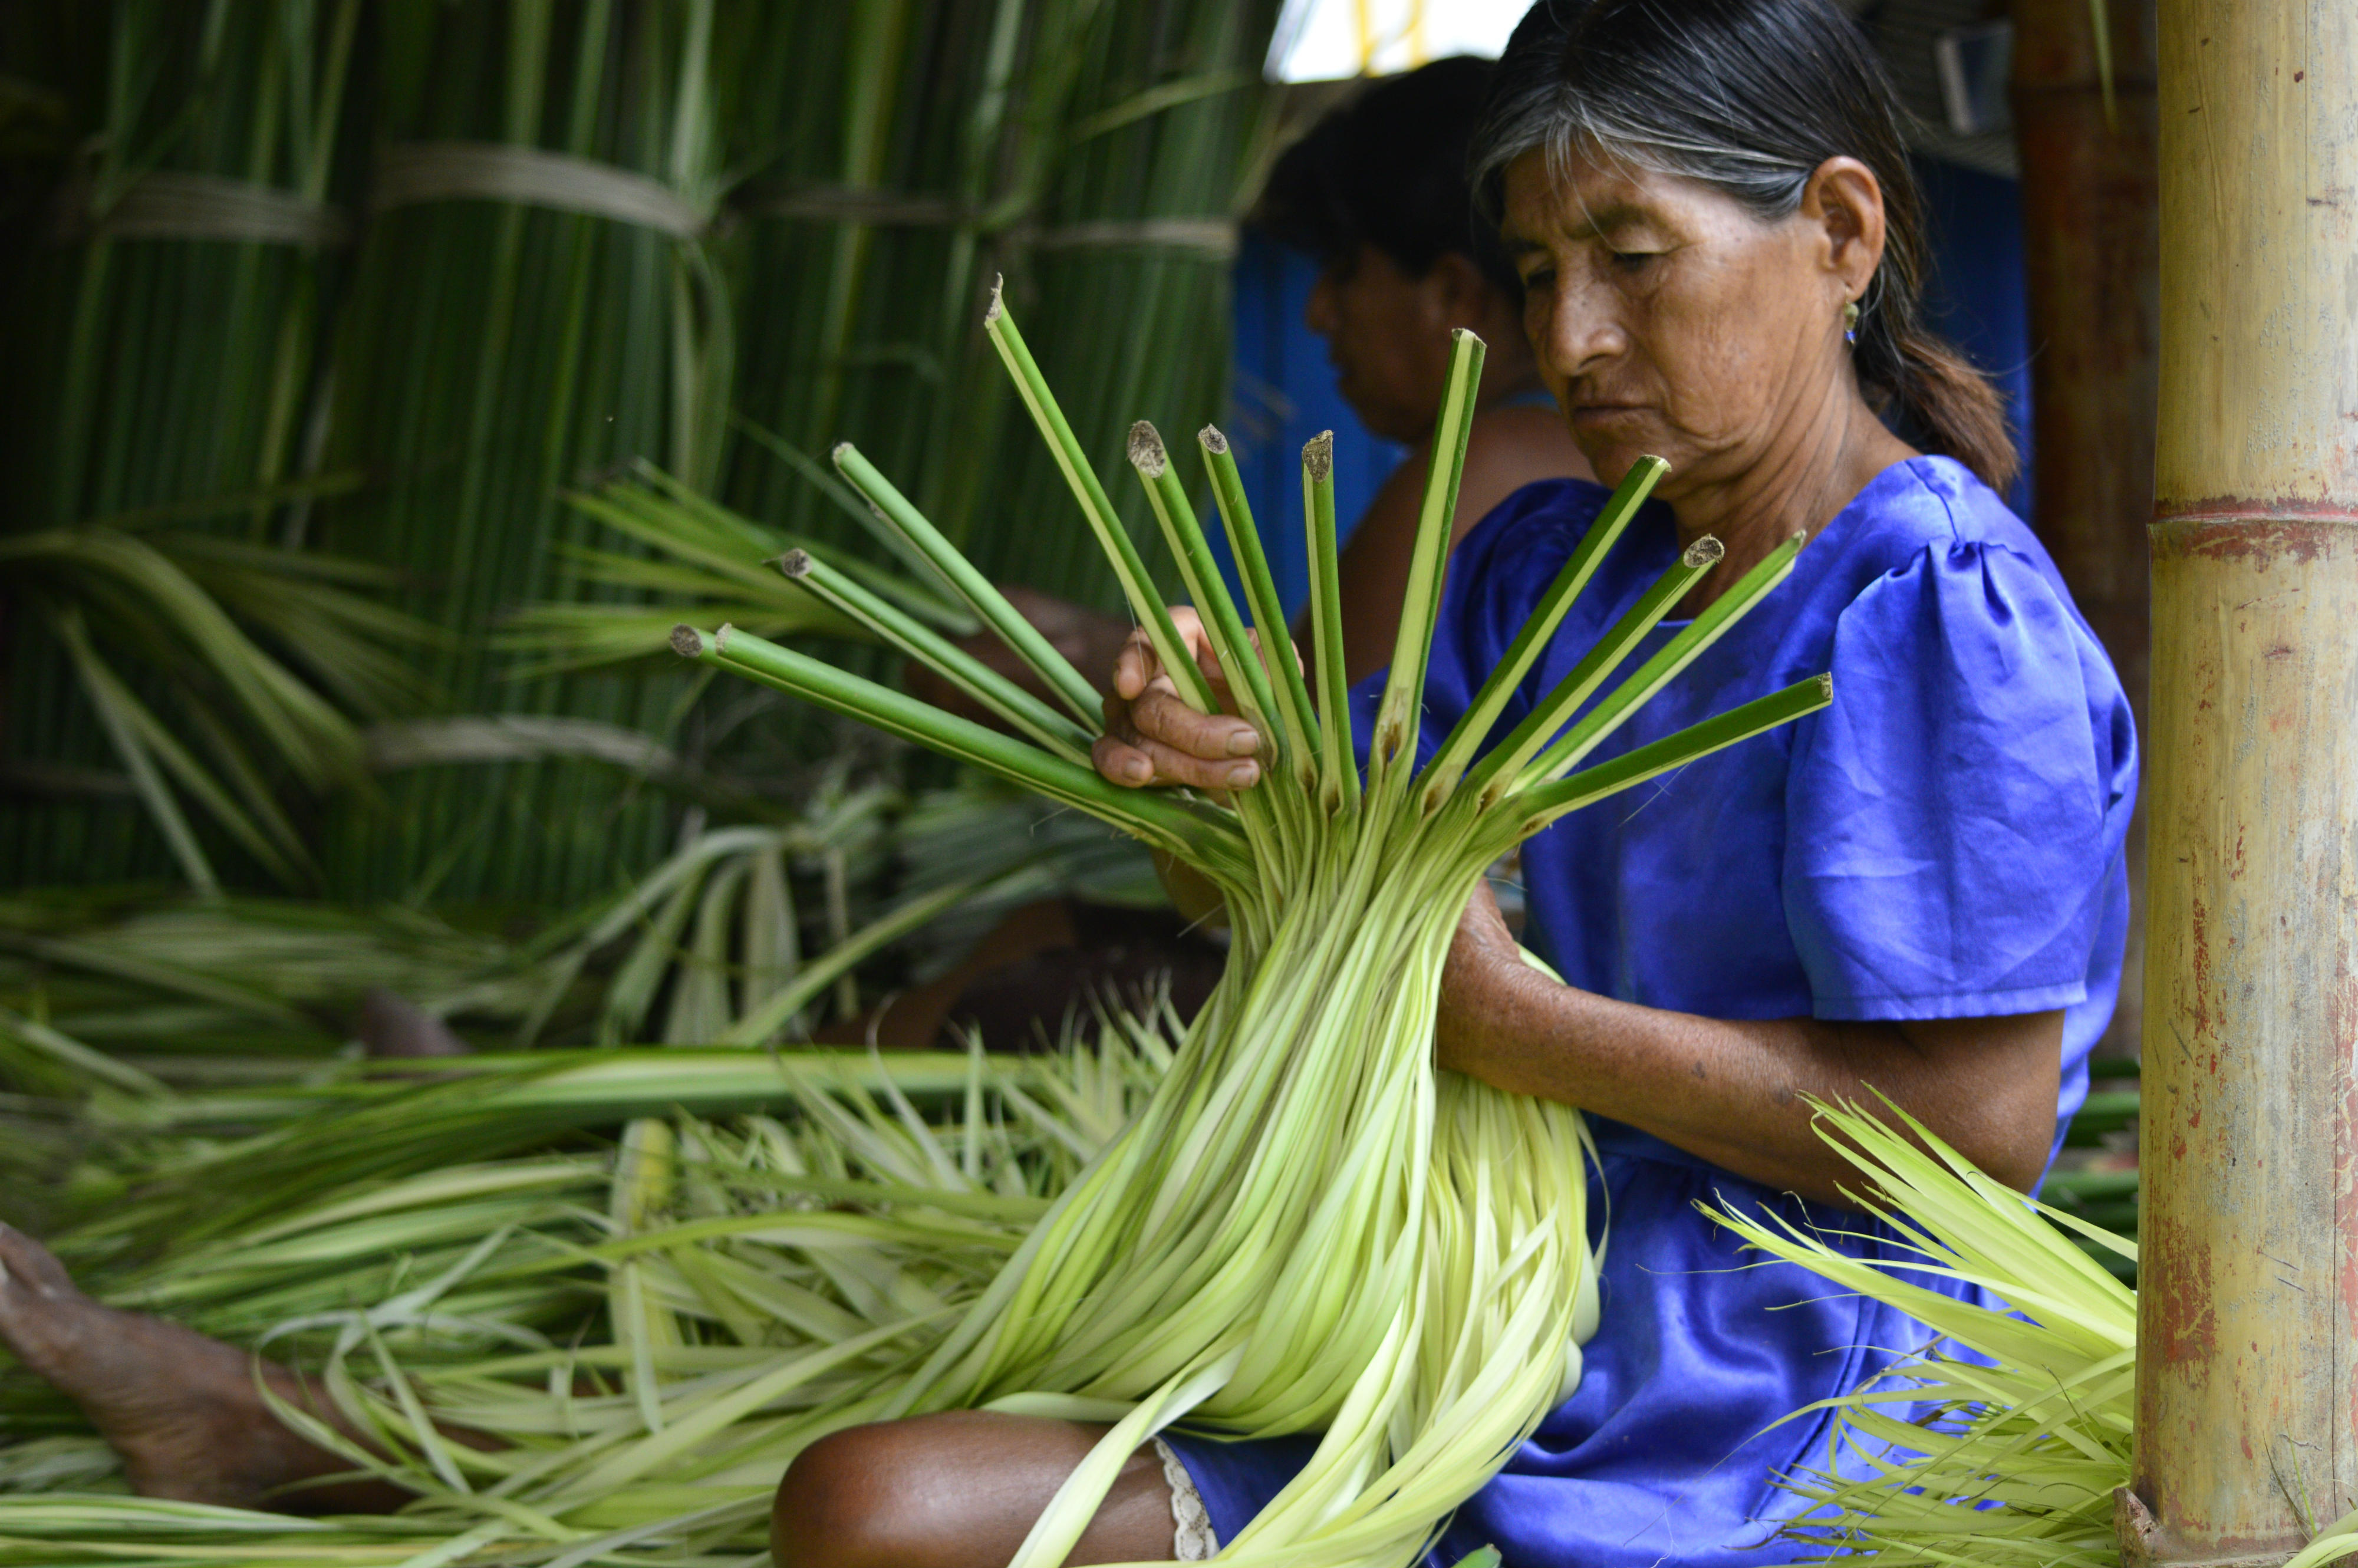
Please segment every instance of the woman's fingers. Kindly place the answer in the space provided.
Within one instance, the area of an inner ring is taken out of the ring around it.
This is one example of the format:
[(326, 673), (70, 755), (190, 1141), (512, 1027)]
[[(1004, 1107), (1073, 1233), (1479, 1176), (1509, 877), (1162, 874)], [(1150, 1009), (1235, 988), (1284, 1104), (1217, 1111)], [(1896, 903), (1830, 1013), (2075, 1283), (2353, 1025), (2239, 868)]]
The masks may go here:
[(1259, 747), (1259, 735), (1242, 719), (1197, 713), (1178, 697), (1165, 680), (1159, 680), (1131, 703), (1108, 699), (1108, 733), (1096, 743), (1093, 755), (1098, 772), (1111, 781), (1128, 785), (1182, 784), (1206, 790), (1242, 789), (1259, 782), (1260, 765), (1252, 759)]
[(1130, 787), (1183, 784), (1211, 792), (1248, 788), (1260, 781), (1259, 764), (1250, 761), (1223, 761), (1193, 757), (1157, 741), (1143, 740), (1122, 741), (1108, 735), (1096, 741), (1092, 756), (1099, 773), (1110, 781)]
[(1174, 752), (1195, 759), (1226, 762), (1254, 756), (1259, 749), (1259, 735), (1249, 722), (1237, 717), (1200, 713), (1180, 698), (1166, 681), (1157, 681), (1128, 707), (1128, 723), (1135, 735), (1150, 742), (1158, 742)]
[[(1143, 630), (1132, 633), (1117, 656), (1111, 691), (1105, 702), (1106, 733), (1092, 748), (1097, 771), (1110, 781), (1126, 785), (1180, 784), (1207, 790), (1242, 789), (1258, 782), (1260, 737), (1249, 722), (1230, 716), (1199, 713), (1180, 697)], [(1199, 619), (1192, 609), (1178, 607), (1171, 614), (1183, 643), (1214, 685), (1214, 695), (1227, 707), (1228, 689)]]

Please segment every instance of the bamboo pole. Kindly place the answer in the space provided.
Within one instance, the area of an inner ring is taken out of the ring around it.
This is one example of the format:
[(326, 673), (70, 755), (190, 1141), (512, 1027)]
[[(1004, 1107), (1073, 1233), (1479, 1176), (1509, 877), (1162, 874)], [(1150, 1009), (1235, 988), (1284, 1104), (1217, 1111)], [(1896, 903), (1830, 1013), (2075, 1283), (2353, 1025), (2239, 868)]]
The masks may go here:
[(2160, 7), (2161, 331), (2154, 556), (2149, 899), (2142, 1157), (2147, 1183), (2133, 1486), (2118, 1496), (2125, 1560), (2134, 1563), (2276, 1563), (2346, 1507), (2358, 1478), (2358, 11), (2345, 0), (2164, 0)]

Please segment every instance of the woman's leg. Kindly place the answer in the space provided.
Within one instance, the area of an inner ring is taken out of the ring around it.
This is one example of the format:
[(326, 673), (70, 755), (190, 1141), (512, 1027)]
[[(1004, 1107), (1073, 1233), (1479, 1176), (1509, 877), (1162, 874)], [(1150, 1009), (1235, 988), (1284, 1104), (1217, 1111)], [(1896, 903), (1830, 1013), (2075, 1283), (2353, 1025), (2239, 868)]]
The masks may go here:
[[(961, 1411), (848, 1429), (818, 1441), (796, 1459), (779, 1487), (773, 1516), (773, 1553), (777, 1568), (1004, 1568), (1058, 1487), (1106, 1432), (1100, 1425)], [(1175, 1552), (1172, 1494), (1157, 1456), (1151, 1447), (1132, 1454), (1085, 1535), (1066, 1561), (1072, 1564), (1172, 1560)]]
[(108, 1307), (80, 1292), (59, 1260), (28, 1236), (0, 1224), (0, 1346), (76, 1402), (124, 1460), (127, 1478), (141, 1496), (303, 1513), (390, 1512), (410, 1500), (410, 1494), (371, 1477), (280, 1494), (283, 1487), (353, 1469), (351, 1462), (309, 1444), (282, 1423), (256, 1390), (257, 1370), (277, 1398), (344, 1431), (341, 1416), (291, 1371), (161, 1318)]

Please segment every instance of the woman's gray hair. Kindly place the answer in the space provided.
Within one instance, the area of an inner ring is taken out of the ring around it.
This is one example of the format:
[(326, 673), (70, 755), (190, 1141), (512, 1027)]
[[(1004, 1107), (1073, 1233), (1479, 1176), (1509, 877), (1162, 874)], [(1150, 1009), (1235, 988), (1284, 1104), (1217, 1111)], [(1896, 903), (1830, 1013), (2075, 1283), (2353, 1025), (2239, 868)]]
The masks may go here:
[(1929, 331), (1920, 318), (1924, 251), (1920, 203), (1903, 131), (1903, 113), (1881, 63), (1854, 21), (1827, 0), (1537, 0), (1508, 45), (1471, 157), (1471, 176), (1484, 219), (1499, 221), (1507, 168), (1537, 150), (1553, 174), (1585, 157), (1692, 180), (1721, 192), (1766, 222), (1791, 216), (1815, 171), (1830, 157), (1852, 156), (1873, 171), (1882, 189), (1887, 230), (1883, 261), (1862, 300), (1854, 361), (1862, 384), (1887, 399), (1909, 439), (1955, 457), (2002, 490), (2018, 465), (1994, 387), (1954, 350)]

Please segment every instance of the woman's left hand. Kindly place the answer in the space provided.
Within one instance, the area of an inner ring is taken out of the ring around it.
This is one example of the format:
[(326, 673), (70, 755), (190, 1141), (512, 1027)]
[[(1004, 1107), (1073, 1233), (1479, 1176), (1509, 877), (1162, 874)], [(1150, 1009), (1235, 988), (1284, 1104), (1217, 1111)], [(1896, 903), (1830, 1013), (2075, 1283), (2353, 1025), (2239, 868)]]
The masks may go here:
[(1506, 993), (1524, 977), (1542, 982), (1548, 979), (1528, 964), (1487, 881), (1478, 886), (1462, 915), (1444, 968), (1435, 1027), (1435, 1062), (1441, 1067), (1481, 1077), (1482, 1045), (1501, 1009)]

